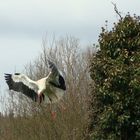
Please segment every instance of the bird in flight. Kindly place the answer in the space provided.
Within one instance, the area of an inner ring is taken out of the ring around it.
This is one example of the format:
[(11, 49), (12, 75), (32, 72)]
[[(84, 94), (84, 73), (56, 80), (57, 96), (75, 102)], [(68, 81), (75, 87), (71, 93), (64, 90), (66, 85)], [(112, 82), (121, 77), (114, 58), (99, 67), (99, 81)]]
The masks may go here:
[(31, 80), (29, 77), (23, 74), (18, 73), (12, 74), (5, 74), (5, 78), (7, 85), (8, 83), (9, 90), (14, 90), (12, 91), (20, 92), (29, 98), (36, 102), (42, 103), (41, 102), (51, 103), (55, 103), (59, 101), (63, 96), (65, 92), (66, 88), (66, 86), (65, 81), (63, 77), (60, 73), (58, 69), (54, 63), (49, 60), (48, 61), (48, 62), (50, 70), (49, 74), (45, 77), (36, 81)]

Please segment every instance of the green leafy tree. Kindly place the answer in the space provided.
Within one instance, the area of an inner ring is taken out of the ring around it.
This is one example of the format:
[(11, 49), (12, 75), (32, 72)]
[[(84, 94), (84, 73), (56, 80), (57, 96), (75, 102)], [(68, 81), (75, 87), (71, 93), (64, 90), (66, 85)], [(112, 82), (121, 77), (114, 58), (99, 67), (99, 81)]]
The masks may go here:
[(118, 23), (114, 23), (114, 27), (109, 31), (105, 28), (102, 27), (102, 31), (99, 37), (99, 45), (100, 49), (93, 57), (91, 61), (90, 73), (93, 80), (92, 83), (91, 107), (91, 114), (90, 118), (91, 118), (90, 130), (92, 130), (92, 139), (99, 140), (140, 140), (140, 19), (137, 15), (132, 16), (128, 13), (127, 15), (119, 20)]

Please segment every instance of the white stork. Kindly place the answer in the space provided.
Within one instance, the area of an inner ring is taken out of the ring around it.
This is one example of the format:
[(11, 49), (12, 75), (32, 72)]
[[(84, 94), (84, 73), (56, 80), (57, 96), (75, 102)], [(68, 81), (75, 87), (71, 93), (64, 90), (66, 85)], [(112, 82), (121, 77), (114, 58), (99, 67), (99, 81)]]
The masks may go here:
[(36, 81), (31, 80), (30, 78), (23, 74), (18, 73), (12, 74), (5, 74), (5, 78), (7, 85), (8, 83), (9, 90), (12, 90), (23, 93), (25, 95), (30, 98), (34, 101), (39, 101), (40, 104), (43, 101), (47, 103), (54, 103), (60, 100), (64, 94), (64, 93), (66, 89), (65, 81), (63, 77), (60, 73), (58, 69), (57, 68), (54, 63), (48, 60), (48, 64), (49, 64), (50, 71), (47, 77), (41, 79)]

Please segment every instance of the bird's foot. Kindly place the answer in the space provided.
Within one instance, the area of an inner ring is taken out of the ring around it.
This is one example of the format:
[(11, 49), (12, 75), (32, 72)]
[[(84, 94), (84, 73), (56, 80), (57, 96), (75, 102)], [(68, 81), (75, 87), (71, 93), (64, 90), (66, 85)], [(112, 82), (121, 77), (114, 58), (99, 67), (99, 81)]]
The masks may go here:
[(56, 112), (54, 110), (52, 113), (51, 111), (51, 116), (54, 121), (56, 118)]

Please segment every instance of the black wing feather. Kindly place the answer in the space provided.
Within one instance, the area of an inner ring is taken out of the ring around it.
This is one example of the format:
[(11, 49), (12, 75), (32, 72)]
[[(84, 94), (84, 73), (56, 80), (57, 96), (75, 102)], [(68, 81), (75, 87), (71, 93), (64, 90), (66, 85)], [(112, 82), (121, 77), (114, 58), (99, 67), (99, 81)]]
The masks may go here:
[(37, 101), (37, 93), (33, 90), (31, 89), (23, 83), (21, 82), (14, 82), (12, 78), (12, 74), (5, 74), (5, 78), (7, 85), (8, 83), (9, 90), (13, 90), (19, 92), (21, 92), (25, 95), (30, 98), (34, 101)]
[(49, 67), (51, 70), (52, 75), (50, 76), (53, 77), (55, 79), (57, 75), (59, 76), (58, 81), (58, 83), (52, 82), (54, 81), (49, 81), (49, 83), (56, 87), (61, 89), (66, 90), (65, 80), (64, 79), (60, 73), (59, 72), (55, 64), (49, 60), (48, 59)]
[(59, 80), (60, 88), (64, 90), (66, 90), (66, 87), (64, 78), (60, 75), (59, 76)]
[(64, 78), (60, 75), (59, 76), (59, 85), (51, 81), (49, 81), (50, 84), (57, 88), (59, 88), (65, 90), (66, 90), (66, 87)]

